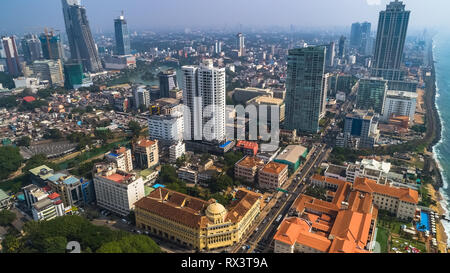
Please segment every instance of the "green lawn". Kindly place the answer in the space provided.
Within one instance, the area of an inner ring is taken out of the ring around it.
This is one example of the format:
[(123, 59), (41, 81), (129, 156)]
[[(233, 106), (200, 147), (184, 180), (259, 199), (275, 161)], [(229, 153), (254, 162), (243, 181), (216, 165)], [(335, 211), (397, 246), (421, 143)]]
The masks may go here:
[(381, 227), (378, 227), (377, 236), (376, 241), (380, 244), (381, 252), (382, 253), (388, 253), (388, 242), (389, 232), (385, 229)]
[(410, 240), (402, 238), (392, 238), (391, 242), (391, 250), (395, 251), (392, 248), (396, 248), (397, 250), (403, 253), (408, 253), (406, 249), (404, 248), (410, 245), (420, 250), (420, 253), (426, 253), (426, 247), (424, 243), (413, 240)]

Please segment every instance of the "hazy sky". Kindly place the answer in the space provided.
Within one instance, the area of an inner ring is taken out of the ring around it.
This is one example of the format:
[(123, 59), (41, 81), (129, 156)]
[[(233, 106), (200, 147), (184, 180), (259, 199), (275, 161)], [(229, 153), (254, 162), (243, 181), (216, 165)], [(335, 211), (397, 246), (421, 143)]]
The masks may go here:
[[(291, 24), (301, 27), (309, 27), (313, 26), (324, 27), (332, 26), (337, 27), (348, 27), (352, 22), (368, 20), (376, 27), (378, 14), (390, 0), (82, 0), (82, 4), (87, 8), (87, 12), (91, 27), (95, 33), (97, 30), (110, 31), (113, 27), (113, 19), (119, 15), (121, 10), (125, 11), (130, 29), (145, 29), (152, 30), (164, 27), (185, 27), (208, 26), (221, 27), (225, 26), (232, 27), (242, 24), (244, 26), (267, 26), (271, 25), (286, 26)], [(64, 24), (60, 0), (0, 0), (0, 33), (5, 34), (9, 32), (35, 32), (47, 27), (64, 30)], [(438, 26), (450, 28), (449, 12), (450, 8), (450, 0), (404, 0), (408, 10), (412, 11), (410, 23), (411, 28), (429, 26)]]

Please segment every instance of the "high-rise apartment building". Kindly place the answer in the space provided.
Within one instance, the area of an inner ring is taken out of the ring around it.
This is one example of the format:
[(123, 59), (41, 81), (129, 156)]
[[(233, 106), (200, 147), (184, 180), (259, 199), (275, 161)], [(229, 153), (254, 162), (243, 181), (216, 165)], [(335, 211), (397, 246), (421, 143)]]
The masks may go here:
[(39, 38), (41, 43), (42, 49), (42, 54), (44, 59), (54, 59), (52, 60), (59, 59), (64, 60), (64, 52), (61, 45), (60, 36), (56, 35), (52, 32), (46, 32), (41, 34)]
[(23, 38), (21, 42), (23, 55), (25, 60), (28, 64), (32, 63), (34, 61), (41, 59), (41, 45), (40, 41), (36, 35), (32, 34), (28, 34)]
[(142, 139), (138, 141), (133, 145), (133, 152), (135, 159), (136, 164), (138, 168), (143, 169), (151, 168), (155, 166), (159, 163), (158, 144), (158, 140), (153, 140)]
[(380, 11), (378, 26), (372, 72), (372, 76), (378, 77), (382, 77), (387, 80), (401, 80), (403, 77), (403, 71), (400, 69), (403, 61), (403, 54), (406, 37), (410, 14), (410, 11), (405, 10), (405, 6), (402, 1), (396, 0), (387, 5), (386, 11)]
[(361, 23), (357, 22), (352, 24), (351, 30), (350, 41), (350, 47), (354, 48), (355, 49), (361, 54), (366, 54), (368, 43), (370, 43), (371, 39), (371, 23), (367, 22), (366, 22)]
[(190, 130), (186, 129), (185, 133), (189, 134), (190, 140), (202, 140), (222, 142), (225, 138), (225, 89), (225, 68), (218, 68), (213, 66), (213, 61), (209, 59), (204, 61), (198, 66), (183, 66), (182, 69), (184, 77), (183, 84), (183, 102), (190, 110), (190, 118), (185, 115), (186, 125), (190, 125)]
[(9, 74), (14, 77), (20, 76), (22, 73), (17, 47), (14, 36), (10, 36), (12, 37), (2, 37), (2, 41), (3, 49), (5, 55), (6, 61), (6, 66)]
[(242, 33), (238, 33), (236, 37), (237, 37), (237, 42), (238, 56), (240, 57), (245, 56), (246, 51), (245, 48), (245, 37)]
[(83, 64), (83, 68), (90, 72), (98, 72), (102, 70), (102, 66), (100, 58), (99, 59), (97, 48), (93, 38), (87, 17), (85, 7), (81, 6), (80, 0), (62, 0), (64, 18), (65, 22), (67, 36), (68, 38), (72, 61), (78, 62)]
[(357, 96), (357, 108), (366, 110), (373, 109), (376, 113), (381, 114), (383, 113), (383, 107), (386, 95), (388, 89), (388, 85), (387, 81), (380, 78), (366, 78), (359, 81), (359, 86)]
[(378, 140), (379, 136), (378, 124), (379, 116), (371, 112), (364, 111), (360, 110), (356, 110), (351, 113), (347, 114), (345, 118), (344, 131), (344, 137), (348, 139), (346, 139), (345, 143), (349, 143), (350, 138), (358, 139), (358, 143), (355, 148), (372, 148)]
[(148, 108), (150, 105), (150, 91), (145, 88), (147, 87), (143, 86), (137, 86), (139, 87), (135, 87), (133, 91), (134, 105), (136, 109), (138, 109), (142, 106), (146, 108)]
[(287, 129), (291, 130), (295, 129), (302, 132), (317, 133), (319, 129), (319, 121), (322, 110), (325, 89), (323, 89), (326, 48), (321, 46), (316, 47), (308, 47), (289, 50), (286, 86), (286, 116), (285, 120)]
[(106, 154), (105, 155), (106, 160), (110, 162), (114, 162), (119, 170), (125, 172), (131, 172), (134, 168), (132, 163), (132, 159), (131, 150), (124, 147), (119, 147), (121, 148), (114, 149), (113, 151)]
[(131, 49), (129, 32), (128, 31), (127, 22), (124, 17), (123, 12), (122, 15), (118, 18), (114, 20), (115, 33), (116, 49), (115, 54), (118, 55), (126, 55), (131, 54)]
[(346, 38), (345, 36), (341, 36), (339, 42), (338, 52), (338, 56), (341, 60), (342, 59), (345, 57), (346, 45)]
[(170, 97), (170, 91), (174, 89), (178, 88), (177, 78), (176, 75), (176, 71), (174, 70), (169, 70), (165, 71), (161, 71), (158, 75), (159, 79), (160, 91), (160, 97), (162, 98), (166, 98)]

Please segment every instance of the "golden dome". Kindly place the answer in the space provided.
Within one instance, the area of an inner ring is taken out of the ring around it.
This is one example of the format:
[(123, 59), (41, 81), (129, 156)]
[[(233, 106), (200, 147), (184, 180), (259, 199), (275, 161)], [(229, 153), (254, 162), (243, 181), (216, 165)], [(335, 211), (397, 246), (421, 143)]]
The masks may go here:
[(226, 210), (224, 206), (219, 203), (216, 203), (218, 202), (210, 204), (207, 208), (207, 213), (211, 215), (215, 215), (224, 213)]
[(220, 223), (224, 221), (226, 214), (227, 211), (226, 210), (224, 206), (218, 203), (213, 203), (209, 205), (206, 210), (206, 216), (214, 223)]

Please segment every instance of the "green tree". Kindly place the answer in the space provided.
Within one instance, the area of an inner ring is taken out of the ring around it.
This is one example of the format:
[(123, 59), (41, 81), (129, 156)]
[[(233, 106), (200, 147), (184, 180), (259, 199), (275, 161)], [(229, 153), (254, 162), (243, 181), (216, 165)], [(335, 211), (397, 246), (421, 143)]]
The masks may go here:
[(29, 147), (31, 144), (31, 138), (28, 136), (25, 136), (21, 137), (21, 138), (17, 140), (16, 144), (18, 145), (16, 146), (22, 146)]
[(11, 224), (16, 218), (16, 214), (14, 212), (5, 209), (0, 211), (0, 226), (6, 226)]
[(23, 245), (22, 241), (17, 237), (13, 235), (8, 234), (2, 242), (2, 248), (4, 253), (18, 253), (22, 249)]
[(11, 89), (15, 88), (15, 83), (14, 85), (13, 77), (10, 75), (4, 72), (0, 72), (0, 82), (3, 86), (4, 88)]
[(97, 253), (157, 253), (161, 252), (160, 247), (152, 240), (148, 236), (140, 235), (134, 235), (132, 236), (126, 236), (122, 238), (118, 241), (113, 242), (109, 242), (101, 246), (97, 251)]
[(46, 251), (46, 253), (65, 253), (66, 251), (66, 247), (68, 242), (66, 238), (62, 236), (54, 236), (56, 237), (52, 237), (46, 238), (44, 240), (44, 247)]
[(23, 157), (21, 156), (20, 151), (18, 147), (6, 146), (2, 146), (4, 147), (0, 147), (0, 179), (4, 179), (8, 178), (11, 174), (17, 171), (21, 165), (23, 161)]
[(63, 136), (59, 129), (55, 129), (57, 128), (53, 129), (47, 129), (43, 137), (46, 139), (53, 139), (58, 140), (56, 139), (61, 139)]
[(19, 101), (18, 101), (16, 96), (10, 95), (12, 96), (7, 96), (2, 98), (0, 101), (0, 108), (5, 108), (10, 109), (18, 106), (19, 105)]
[(131, 120), (128, 124), (129, 129), (132, 131), (133, 138), (134, 138), (138, 139), (141, 134), (142, 128), (138, 122), (133, 120)]

